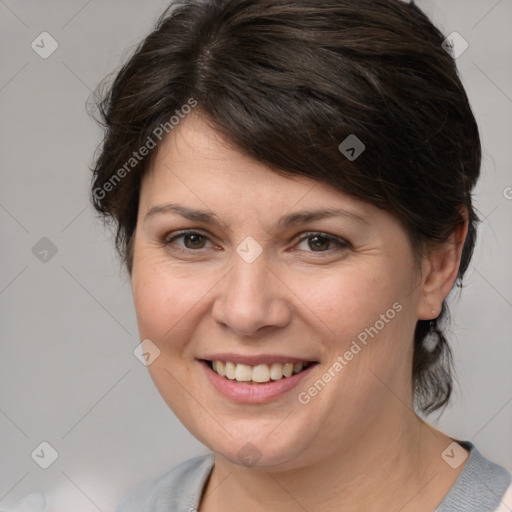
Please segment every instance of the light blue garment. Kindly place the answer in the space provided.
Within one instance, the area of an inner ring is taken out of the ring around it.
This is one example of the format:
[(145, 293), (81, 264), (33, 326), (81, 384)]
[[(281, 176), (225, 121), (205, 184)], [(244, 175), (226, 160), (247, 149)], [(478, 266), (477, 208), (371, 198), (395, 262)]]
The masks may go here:
[[(480, 454), (473, 444), (466, 442), (458, 442), (471, 451), (469, 459), (456, 481), (435, 512), (494, 512), (502, 509), (502, 500), (506, 492), (510, 492), (512, 481), (511, 474), (504, 468), (488, 460)], [(504, 510), (511, 510), (506, 506)]]
[[(116, 508), (114, 512), (196, 512), (204, 488), (214, 464), (213, 453), (187, 460), (156, 480), (148, 482), (136, 488), (126, 495)], [(435, 512), (493, 512), (499, 509), (502, 499), (512, 483), (511, 475), (506, 469), (491, 462), (481, 455), (471, 442), (458, 442), (470, 451), (469, 458), (455, 483)]]
[(10, 506), (0, 505), (0, 512), (46, 512), (47, 508), (46, 498), (44, 494), (39, 492), (33, 492), (18, 500), (14, 505)]

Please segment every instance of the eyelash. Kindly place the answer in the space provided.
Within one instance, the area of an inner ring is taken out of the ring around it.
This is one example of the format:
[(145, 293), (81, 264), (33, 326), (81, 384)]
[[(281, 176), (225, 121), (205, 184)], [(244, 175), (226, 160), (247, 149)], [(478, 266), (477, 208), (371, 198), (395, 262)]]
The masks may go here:
[[(338, 250), (346, 249), (351, 247), (351, 244), (345, 240), (322, 232), (307, 232), (306, 235), (299, 238), (295, 238), (297, 244), (312, 237), (317, 236), (338, 245), (337, 251)], [(168, 247), (176, 240), (184, 237), (188, 235), (198, 235), (202, 237), (209, 238), (207, 234), (194, 230), (189, 230), (176, 233), (172, 237), (166, 236), (163, 241), (163, 246)], [(181, 252), (190, 253), (199, 252), (205, 248), (195, 249), (191, 249), (179, 247), (174, 248)], [(306, 251), (314, 254), (317, 253), (332, 253), (331, 248), (324, 251)]]

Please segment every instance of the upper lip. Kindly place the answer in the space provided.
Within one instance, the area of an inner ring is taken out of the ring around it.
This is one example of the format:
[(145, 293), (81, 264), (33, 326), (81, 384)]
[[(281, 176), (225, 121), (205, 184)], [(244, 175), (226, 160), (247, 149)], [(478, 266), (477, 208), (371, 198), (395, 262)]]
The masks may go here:
[(214, 354), (210, 354), (200, 358), (201, 359), (211, 361), (228, 361), (237, 364), (244, 364), (254, 366), (261, 364), (283, 363), (316, 362), (314, 359), (289, 356), (277, 354), (244, 355), (231, 353), (216, 353)]

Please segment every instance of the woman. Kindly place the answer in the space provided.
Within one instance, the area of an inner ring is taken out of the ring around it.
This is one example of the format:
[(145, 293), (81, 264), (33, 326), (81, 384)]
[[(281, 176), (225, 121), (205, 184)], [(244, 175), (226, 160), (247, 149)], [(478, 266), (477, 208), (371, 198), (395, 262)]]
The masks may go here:
[(443, 47), (444, 37), (416, 6), (393, 0), (205, 0), (174, 3), (116, 77), (101, 105), (107, 131), (94, 170), (92, 199), (98, 211), (118, 224), (116, 244), (130, 274), (141, 342), (141, 354), (162, 397), (185, 427), (213, 453), (187, 461), (163, 476), (134, 490), (118, 505), (117, 512), (261, 510), (445, 512), (507, 510), (511, 505), (511, 476), (505, 469), (485, 459), (471, 443), (455, 440), (432, 427), (421, 417), (448, 404), (452, 387), (450, 351), (443, 329), (447, 295), (466, 272), (474, 246), (477, 219), (470, 195), (479, 175), (481, 153), (478, 129), (452, 57)]

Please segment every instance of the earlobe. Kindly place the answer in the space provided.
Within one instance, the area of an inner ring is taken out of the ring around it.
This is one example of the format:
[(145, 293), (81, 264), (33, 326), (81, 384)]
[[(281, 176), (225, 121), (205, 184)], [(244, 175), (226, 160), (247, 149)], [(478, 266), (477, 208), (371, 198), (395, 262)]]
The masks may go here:
[(418, 306), (418, 319), (423, 320), (428, 320), (436, 318), (441, 310), (442, 303), (453, 287), (457, 278), (461, 259), (462, 251), (468, 230), (468, 220), (467, 211), (464, 207), (464, 222), (459, 225), (455, 228), (447, 241), (441, 245), (432, 248), (424, 258), (422, 267), (423, 269), (422, 292)]

